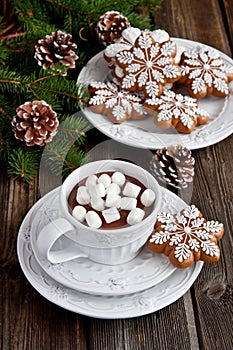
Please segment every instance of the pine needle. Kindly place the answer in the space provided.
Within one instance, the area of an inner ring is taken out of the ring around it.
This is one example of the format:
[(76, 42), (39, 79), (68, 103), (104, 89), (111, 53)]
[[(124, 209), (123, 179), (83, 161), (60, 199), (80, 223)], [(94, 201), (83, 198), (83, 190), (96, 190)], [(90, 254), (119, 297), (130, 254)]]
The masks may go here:
[(14, 178), (19, 178), (24, 180), (29, 183), (31, 179), (37, 174), (39, 166), (36, 151), (26, 151), (22, 148), (18, 149), (12, 150), (11, 154), (9, 155), (7, 168), (8, 174)]

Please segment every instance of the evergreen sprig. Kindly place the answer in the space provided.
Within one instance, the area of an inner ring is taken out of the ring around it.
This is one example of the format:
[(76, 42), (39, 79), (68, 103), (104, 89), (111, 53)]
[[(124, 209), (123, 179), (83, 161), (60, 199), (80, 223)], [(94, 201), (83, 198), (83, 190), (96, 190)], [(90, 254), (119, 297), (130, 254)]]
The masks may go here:
[(7, 166), (8, 174), (14, 178), (20, 178), (28, 182), (37, 174), (39, 167), (39, 157), (41, 153), (41, 150), (37, 149), (31, 150), (25, 149), (26, 146), (22, 146), (12, 150), (8, 157), (8, 162)]
[[(81, 114), (77, 117), (76, 113), (80, 108), (80, 104), (86, 101), (88, 97), (87, 91), (76, 83), (80, 71), (90, 58), (103, 49), (97, 39), (96, 30), (96, 24), (102, 14), (110, 10), (116, 10), (128, 17), (132, 26), (142, 28), (152, 28), (151, 15), (160, 4), (162, 0), (130, 0), (126, 1), (118, 0), (91, 0), (2, 0), (4, 4), (0, 10), (0, 158), (7, 166), (9, 175), (29, 181), (38, 173), (41, 158), (54, 174), (66, 176), (72, 170), (86, 161), (85, 154), (85, 133), (91, 126)], [(16, 108), (27, 101), (44, 100), (51, 105), (52, 109), (57, 112), (60, 125), (57, 134), (52, 141), (43, 148), (38, 146), (28, 147), (21, 141), (16, 140), (12, 131), (11, 121), (16, 112)], [(76, 54), (80, 57), (76, 62), (76, 69), (70, 69), (58, 64), (55, 70), (42, 69), (38, 66), (38, 62), (34, 59), (35, 47), (39, 40), (57, 30), (72, 34), (72, 41), (78, 45)], [(13, 19), (16, 25), (9, 25), (8, 21)], [(15, 28), (15, 32), (9, 33), (9, 27)]]
[(64, 115), (61, 119), (61, 123), (59, 127), (59, 131), (54, 138), (53, 142), (49, 143), (45, 148), (43, 154), (43, 161), (45, 164), (55, 175), (63, 177), (67, 176), (71, 171), (78, 167), (86, 161), (85, 153), (83, 147), (86, 137), (86, 132), (92, 127), (89, 122), (83, 119), (82, 115), (74, 115), (68, 118)]

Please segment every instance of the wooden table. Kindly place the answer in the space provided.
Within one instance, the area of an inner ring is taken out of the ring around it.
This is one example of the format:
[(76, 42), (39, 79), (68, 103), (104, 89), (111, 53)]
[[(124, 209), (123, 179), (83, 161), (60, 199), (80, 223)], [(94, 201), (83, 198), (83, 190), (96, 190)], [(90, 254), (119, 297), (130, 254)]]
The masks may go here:
[[(92, 318), (68, 311), (46, 300), (30, 285), (20, 268), (16, 252), (16, 245), (18, 230), (23, 219), (27, 212), (40, 197), (38, 178), (29, 185), (8, 178), (6, 170), (2, 163), (0, 176), (1, 210), (2, 217), (0, 254), (1, 264), (1, 318), (0, 322), (1, 340), (0, 348), (4, 350), (29, 350), (44, 349), (69, 350), (78, 349), (83, 350), (140, 349), (233, 349), (233, 304), (232, 299), (233, 277), (232, 221), (233, 207), (232, 203), (233, 191), (233, 164), (232, 160), (233, 148), (233, 135), (215, 145), (193, 151), (196, 162), (192, 201), (202, 210), (205, 217), (223, 222), (225, 226), (225, 235), (220, 244), (222, 253), (220, 262), (210, 265), (205, 265), (191, 289), (180, 299), (160, 311), (144, 316), (130, 319), (114, 320), (104, 320)], [(233, 43), (233, 0), (164, 0), (162, 8), (155, 13), (155, 24), (167, 30), (171, 36), (189, 39), (211, 45), (232, 57)], [(107, 139), (97, 131), (92, 131), (88, 138), (91, 146), (95, 135), (95, 143)], [(46, 181), (47, 191), (57, 185), (55, 179), (48, 177)], [(107, 148), (99, 153), (99, 157), (114, 157)]]

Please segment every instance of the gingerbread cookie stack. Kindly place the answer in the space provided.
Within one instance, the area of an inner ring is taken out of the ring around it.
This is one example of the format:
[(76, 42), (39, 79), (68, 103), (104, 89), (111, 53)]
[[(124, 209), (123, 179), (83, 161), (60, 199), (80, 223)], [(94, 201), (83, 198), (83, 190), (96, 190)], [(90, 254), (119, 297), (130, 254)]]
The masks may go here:
[[(122, 31), (122, 36), (117, 42), (107, 46), (104, 52), (104, 57), (108, 63), (109, 68), (117, 82), (92, 82), (89, 87), (90, 98), (87, 106), (94, 112), (106, 115), (111, 122), (118, 124), (130, 119), (144, 119), (147, 112), (147, 118), (153, 117), (154, 124), (162, 128), (175, 128), (178, 132), (189, 134), (199, 125), (207, 123), (210, 117), (207, 112), (199, 107), (198, 103), (199, 99), (211, 94), (220, 98), (229, 95), (229, 83), (233, 78), (233, 67), (225, 64), (216, 50), (198, 49), (187, 51), (182, 47), (178, 47), (165, 30), (157, 30), (151, 31), (130, 27)], [(185, 93), (176, 91), (176, 87), (180, 88), (181, 85), (187, 89)]]

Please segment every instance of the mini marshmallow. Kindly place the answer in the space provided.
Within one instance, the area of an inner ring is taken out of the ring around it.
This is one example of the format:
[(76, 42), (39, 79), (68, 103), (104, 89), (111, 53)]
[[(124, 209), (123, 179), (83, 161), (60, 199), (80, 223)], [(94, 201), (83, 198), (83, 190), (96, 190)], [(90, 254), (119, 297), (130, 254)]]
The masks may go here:
[(142, 193), (141, 198), (141, 202), (145, 207), (149, 207), (155, 200), (155, 195), (154, 191), (150, 189), (147, 189)]
[(122, 210), (132, 210), (132, 209), (136, 208), (137, 204), (137, 200), (136, 198), (128, 197), (122, 197), (121, 200), (121, 204), (120, 206)]
[(112, 182), (118, 184), (119, 186), (123, 186), (123, 183), (124, 185), (126, 179), (124, 174), (120, 172), (116, 171), (118, 172), (115, 172), (113, 173), (111, 178)]
[(80, 222), (82, 222), (86, 219), (85, 218), (87, 212), (85, 208), (85, 207), (78, 205), (74, 207), (72, 211), (72, 216), (77, 220)]
[(114, 193), (109, 193), (109, 195), (108, 193), (106, 197), (106, 201), (105, 203), (107, 207), (113, 207), (120, 208), (121, 202), (121, 197), (118, 195)]
[(145, 211), (140, 208), (136, 208), (132, 210), (131, 210), (127, 217), (127, 223), (132, 226), (133, 225), (134, 225), (142, 221), (145, 214)]
[(123, 195), (129, 197), (137, 198), (138, 195), (141, 189), (141, 187), (137, 185), (130, 182), (127, 182), (125, 186), (123, 191)]
[(98, 179), (98, 183), (102, 183), (106, 189), (111, 183), (111, 177), (107, 174), (103, 173), (105, 174), (101, 174)]
[(97, 184), (98, 178), (97, 176), (93, 174), (93, 175), (88, 176), (88, 177), (85, 183), (85, 186), (89, 187), (90, 186), (95, 186)]
[(120, 194), (121, 190), (119, 185), (115, 183), (111, 183), (106, 189), (106, 193), (109, 194)]
[(106, 191), (104, 185), (101, 183), (97, 183), (97, 184), (93, 186), (89, 186), (88, 189), (90, 196), (93, 197), (97, 196), (101, 197), (105, 197), (106, 193)]
[(100, 211), (104, 210), (105, 206), (105, 202), (101, 197), (97, 196), (92, 196), (90, 201), (91, 207), (95, 210)]
[(94, 211), (90, 210), (91, 211), (88, 211), (85, 217), (87, 224), (89, 227), (98, 228), (100, 228), (102, 225), (102, 221), (99, 215)]
[(111, 223), (120, 219), (120, 214), (116, 207), (112, 207), (108, 209), (102, 211), (103, 216), (107, 224)]
[(81, 205), (85, 205), (89, 203), (90, 201), (90, 196), (88, 190), (86, 186), (80, 186), (77, 191), (76, 199), (79, 204)]

